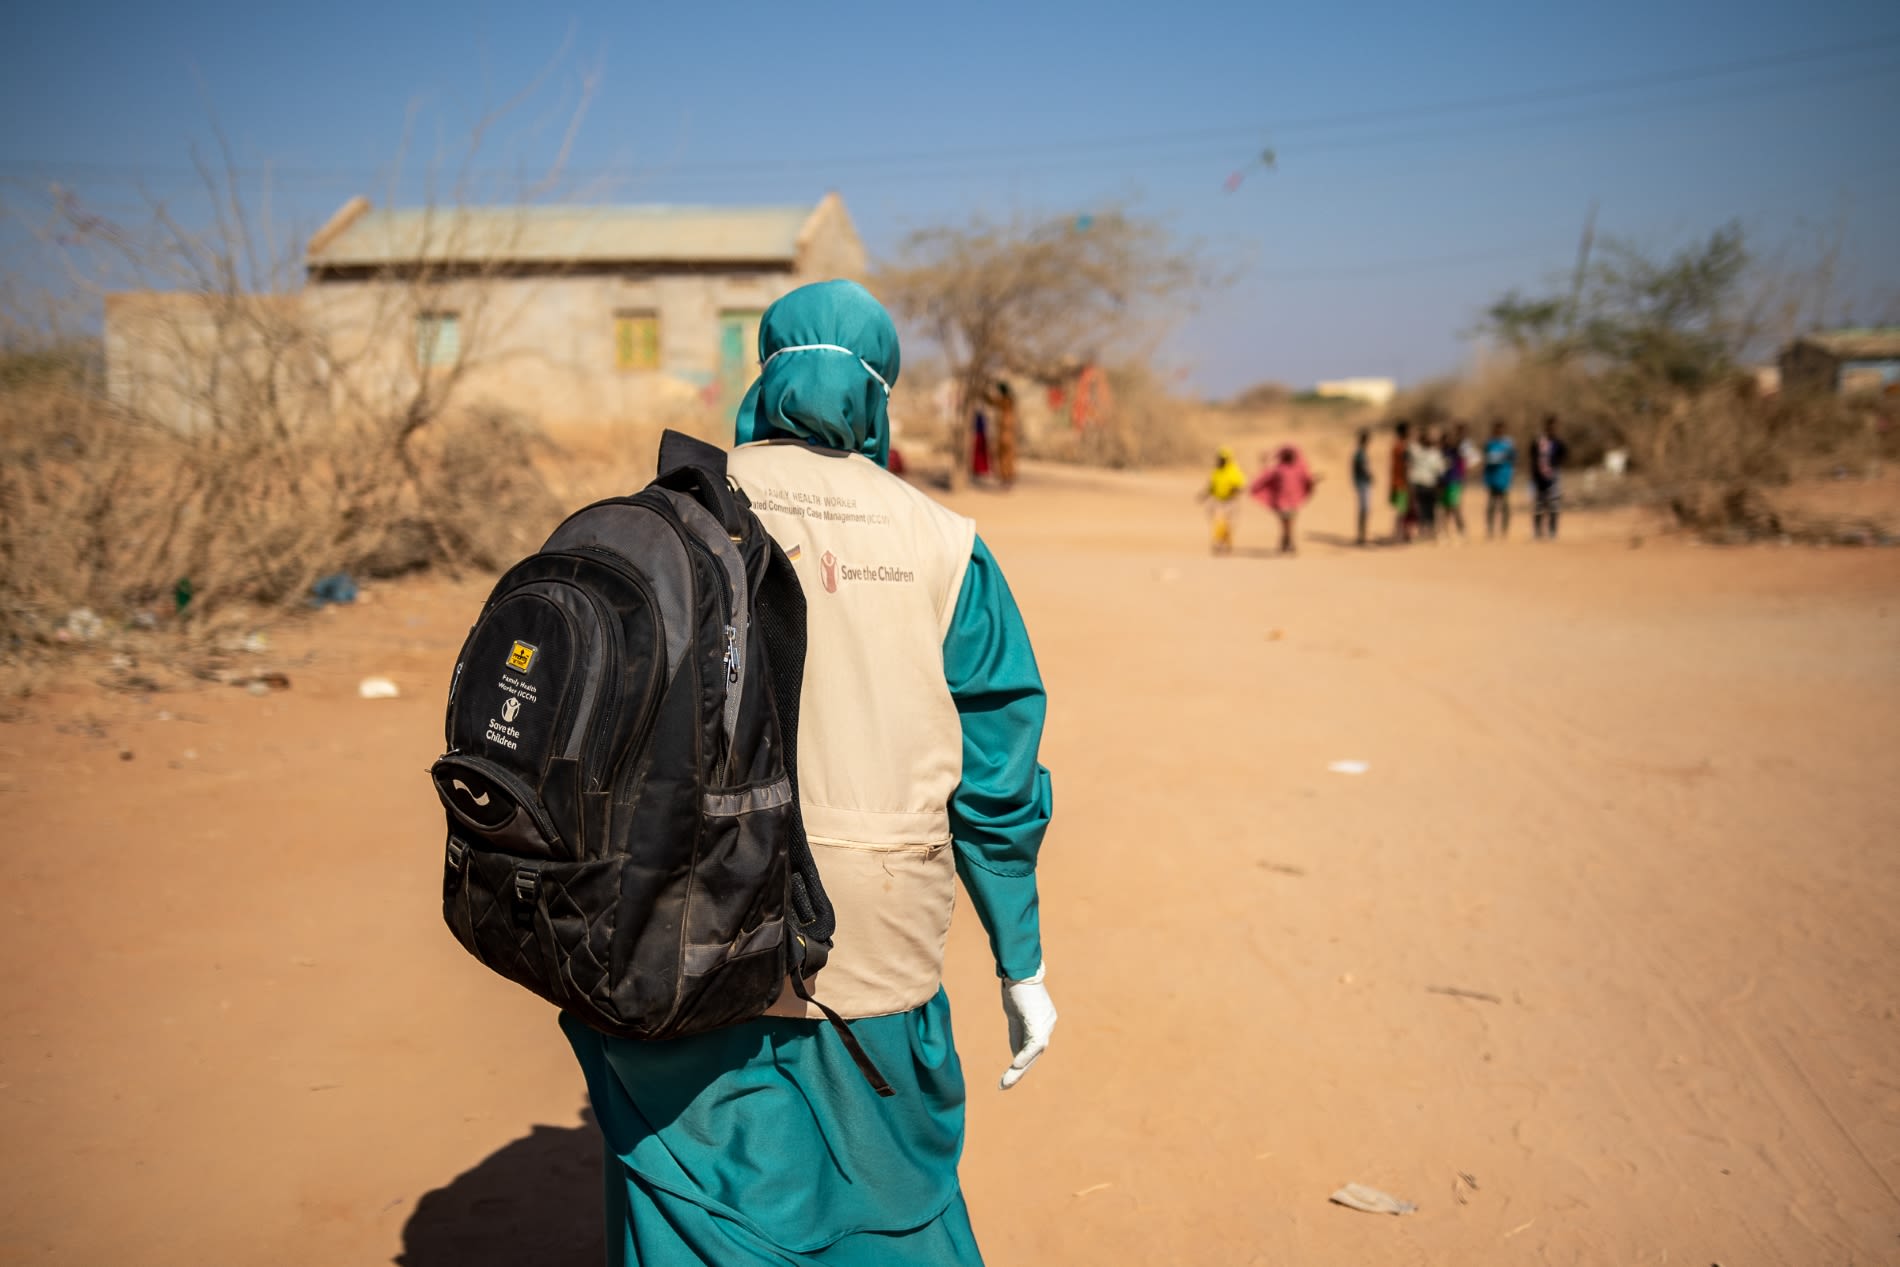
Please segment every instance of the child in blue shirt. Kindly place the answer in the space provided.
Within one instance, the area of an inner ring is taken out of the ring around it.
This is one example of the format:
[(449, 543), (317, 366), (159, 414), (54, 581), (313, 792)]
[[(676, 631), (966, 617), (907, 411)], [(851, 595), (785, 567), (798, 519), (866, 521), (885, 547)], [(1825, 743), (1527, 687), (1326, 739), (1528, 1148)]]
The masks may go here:
[(1517, 450), (1515, 443), (1506, 433), (1505, 422), (1499, 420), (1494, 422), (1491, 437), (1483, 449), (1483, 474), (1488, 495), (1486, 511), (1486, 537), (1507, 537), (1510, 515), (1509, 494), (1513, 479)]

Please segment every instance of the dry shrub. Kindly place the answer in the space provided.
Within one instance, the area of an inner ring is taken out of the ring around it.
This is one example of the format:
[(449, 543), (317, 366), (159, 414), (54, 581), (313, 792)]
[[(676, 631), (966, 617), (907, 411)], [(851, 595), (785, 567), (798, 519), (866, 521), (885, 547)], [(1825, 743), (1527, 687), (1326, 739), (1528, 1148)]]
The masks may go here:
[(1232, 421), (1222, 410), (1172, 396), (1145, 365), (1136, 364), (1108, 369), (1109, 406), (1103, 419), (1079, 432), (1066, 425), (1052, 426), (1032, 435), (1024, 450), (1030, 457), (1118, 469), (1201, 463), (1219, 443)]
[(708, 407), (692, 411), (674, 411), (660, 417), (620, 420), (600, 425), (572, 425), (549, 431), (535, 463), (545, 485), (565, 512), (604, 498), (628, 495), (644, 487), (656, 474), (658, 446), (665, 429), (679, 430), (724, 447), (732, 444), (732, 423)]
[(191, 597), (185, 613), (200, 624), (223, 612), (280, 610), (302, 604), (314, 581), (332, 571), (382, 577), (427, 566), (491, 571), (533, 548), (558, 512), (532, 459), (540, 442), (526, 421), (486, 412), (445, 414), (401, 452), (390, 441), (391, 419), (267, 434), (256, 428), (175, 430), (110, 406), (84, 384), (40, 381), (0, 391), (0, 637), (8, 645), (47, 641), (74, 608), (89, 608), (108, 623), (169, 621), (178, 584), (188, 581)]
[(1522, 361), (1494, 366), (1468, 378), (1435, 378), (1401, 392), (1386, 408), (1387, 420), (1409, 419), (1414, 425), (1439, 427), (1458, 422), (1466, 423), (1477, 437), (1487, 434), (1494, 423), (1500, 421), (1523, 444), (1541, 425), (1544, 416), (1555, 414), (1561, 421), (1574, 466), (1599, 464), (1609, 450), (1628, 446), (1622, 411), (1599, 379), (1566, 366)]
[(1900, 535), (1892, 522), (1874, 516), (1806, 513), (1779, 506), (1759, 488), (1734, 484), (1689, 486), (1670, 498), (1669, 508), (1678, 523), (1707, 540), (1720, 544), (1741, 544), (1761, 540), (1777, 540), (1798, 544), (1885, 545), (1900, 544)]
[(1274, 411), (1283, 409), (1293, 401), (1296, 395), (1295, 391), (1286, 384), (1269, 380), (1254, 385), (1242, 390), (1225, 402), (1228, 408), (1243, 411)]
[(384, 576), (433, 567), (489, 573), (499, 571), (537, 548), (561, 516), (562, 506), (544, 478), (539, 459), (553, 447), (535, 421), (512, 410), (481, 406), (447, 415), (414, 445), (417, 474), (412, 499), (404, 497), (402, 511), (374, 551), (362, 557), (356, 566), (367, 576)]

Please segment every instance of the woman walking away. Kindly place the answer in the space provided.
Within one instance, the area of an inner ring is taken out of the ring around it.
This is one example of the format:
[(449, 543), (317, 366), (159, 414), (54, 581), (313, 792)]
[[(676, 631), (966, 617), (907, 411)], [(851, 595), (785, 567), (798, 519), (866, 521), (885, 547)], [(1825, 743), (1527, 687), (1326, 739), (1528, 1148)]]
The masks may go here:
[[(618, 1267), (869, 1267), (982, 1263), (958, 1181), (966, 1092), (940, 972), (957, 877), (990, 937), (1014, 1059), (1001, 1079), (1010, 1088), (1045, 1049), (1056, 1015), (1044, 985), (1035, 863), (1051, 810), (1050, 778), (1036, 761), (1046, 701), (1029, 638), (999, 567), (972, 525), (887, 472), (888, 394), (901, 362), (895, 329), (884, 309), (856, 283), (826, 282), (796, 289), (766, 310), (760, 330), (761, 373), (741, 407), (729, 470), (800, 575), (806, 599), (807, 651), (796, 731), (798, 806), (839, 931), (813, 993), (851, 1019), (856, 1038), (897, 1093), (876, 1095), (834, 1032), (787, 987), (762, 1019), (664, 1042), (611, 1038), (563, 1016), (606, 1142), (607, 1259)], [(835, 519), (802, 513), (805, 506), (843, 503), (861, 513)]]
[(1368, 521), (1374, 481), (1369, 454), (1370, 430), (1362, 427), (1357, 434), (1351, 469), (1357, 508), (1357, 527), (1356, 544), (1364, 548), (1368, 543)]
[(1298, 512), (1309, 498), (1317, 481), (1297, 447), (1287, 445), (1280, 448), (1265, 471), (1254, 481), (1250, 491), (1252, 496), (1278, 515), (1282, 532), (1279, 552), (1290, 555), (1296, 551), (1294, 529)]
[(988, 400), (994, 415), (994, 471), (1000, 486), (1005, 489), (1012, 487), (1016, 477), (1018, 432), (1018, 413), (1012, 390), (1007, 382), (998, 381)]
[(1218, 449), (1212, 471), (1206, 484), (1199, 495), (1200, 499), (1209, 503), (1212, 552), (1217, 555), (1231, 553), (1233, 548), (1233, 515), (1239, 495), (1247, 488), (1247, 481), (1230, 448), (1223, 446)]
[(988, 420), (985, 409), (979, 408), (974, 412), (972, 426), (971, 473), (973, 480), (980, 481), (988, 477), (992, 470)]
[(1507, 538), (1510, 518), (1509, 495), (1513, 480), (1517, 451), (1515, 443), (1506, 433), (1506, 425), (1502, 419), (1494, 421), (1491, 435), (1483, 451), (1484, 478), (1487, 491), (1486, 520), (1486, 537)]

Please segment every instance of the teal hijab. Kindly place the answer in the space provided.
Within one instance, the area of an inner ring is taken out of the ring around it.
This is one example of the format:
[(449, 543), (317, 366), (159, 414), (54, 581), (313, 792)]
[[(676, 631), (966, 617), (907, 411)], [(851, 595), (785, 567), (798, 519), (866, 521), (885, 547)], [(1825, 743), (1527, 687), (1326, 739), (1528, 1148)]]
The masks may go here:
[(759, 345), (760, 375), (747, 393), (736, 416), (736, 443), (792, 438), (824, 448), (864, 454), (883, 467), (889, 461), (889, 390), (900, 374), (900, 354), (895, 326), (886, 309), (863, 287), (851, 281), (836, 280), (802, 286), (770, 305), (761, 319)]

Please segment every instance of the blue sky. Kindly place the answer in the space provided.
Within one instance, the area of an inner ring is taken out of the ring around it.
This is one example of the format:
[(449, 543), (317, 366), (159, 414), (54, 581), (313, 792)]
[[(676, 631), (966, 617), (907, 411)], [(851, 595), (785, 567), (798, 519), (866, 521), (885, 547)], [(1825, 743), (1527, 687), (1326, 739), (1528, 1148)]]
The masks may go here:
[(1667, 247), (1739, 217), (1761, 249), (1795, 251), (1842, 227), (1837, 309), (1866, 313), (1900, 293), (1900, 10), (1874, 0), (1825, 3), (1373, 4), (691, 4), (531, 5), (339, 3), (12, 6), (0, 71), (0, 201), (14, 218), (0, 238), (7, 273), (37, 275), (25, 230), (56, 180), (91, 209), (132, 216), (145, 191), (199, 216), (189, 176), (193, 147), (210, 148), (215, 118), (254, 192), (269, 170), (273, 224), (308, 230), (351, 193), (386, 198), (395, 157), (407, 156), (397, 195), (416, 198), (431, 160), (460, 158), (459, 140), (484, 110), (546, 76), (495, 128), (476, 163), (476, 194), (507, 198), (550, 161), (577, 104), (589, 101), (561, 192), (594, 201), (805, 202), (839, 188), (874, 252), (889, 251), (909, 229), (971, 215), (1081, 214), (1116, 202), (1165, 221), (1239, 274), (1183, 324), (1166, 351), (1188, 385), (1220, 394), (1259, 380), (1388, 373), (1408, 382), (1458, 367), (1484, 303), (1509, 286), (1536, 286), (1568, 269), (1588, 204), (1600, 201), (1599, 231)]

